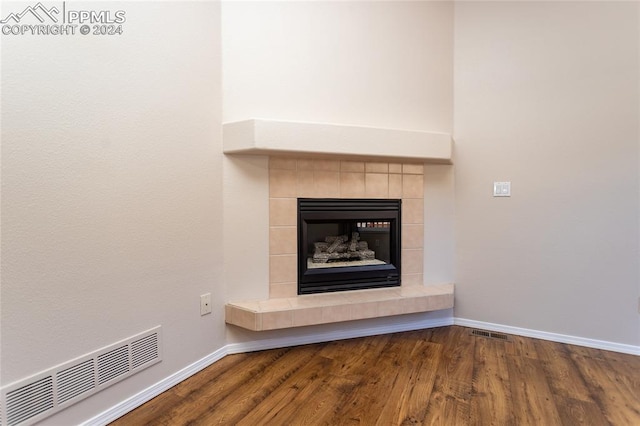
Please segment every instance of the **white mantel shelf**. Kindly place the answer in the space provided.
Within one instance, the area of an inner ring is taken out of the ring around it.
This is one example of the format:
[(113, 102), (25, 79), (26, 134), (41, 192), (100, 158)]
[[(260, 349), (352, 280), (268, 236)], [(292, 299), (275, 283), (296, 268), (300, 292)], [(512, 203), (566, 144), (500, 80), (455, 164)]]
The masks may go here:
[(262, 331), (331, 323), (439, 310), (452, 308), (454, 303), (454, 284), (441, 284), (427, 286), (417, 285), (387, 288), (304, 295), (295, 297), (272, 299), (260, 301), (230, 302), (225, 305), (225, 322), (254, 331)]
[(406, 161), (452, 164), (452, 138), (450, 134), (441, 133), (319, 123), (292, 122), (261, 119), (251, 119), (223, 124), (223, 153), (228, 154), (322, 156), (333, 156), (396, 159)]

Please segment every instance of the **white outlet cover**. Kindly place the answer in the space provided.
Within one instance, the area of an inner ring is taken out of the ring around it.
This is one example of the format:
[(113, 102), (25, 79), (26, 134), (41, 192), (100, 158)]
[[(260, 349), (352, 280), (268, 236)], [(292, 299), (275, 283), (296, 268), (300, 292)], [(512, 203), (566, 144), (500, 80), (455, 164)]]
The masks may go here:
[(200, 296), (200, 312), (201, 316), (209, 314), (212, 312), (211, 301), (211, 295), (212, 294), (208, 293)]

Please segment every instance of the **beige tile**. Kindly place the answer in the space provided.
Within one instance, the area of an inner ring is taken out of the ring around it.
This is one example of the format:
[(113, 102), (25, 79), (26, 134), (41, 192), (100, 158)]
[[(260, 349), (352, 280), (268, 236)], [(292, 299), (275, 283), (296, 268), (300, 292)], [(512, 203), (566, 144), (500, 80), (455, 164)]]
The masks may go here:
[(314, 301), (314, 299), (313, 298), (309, 298), (309, 295), (298, 295), (298, 296), (290, 299), (290, 302), (293, 308), (297, 309), (302, 308), (306, 308), (315, 307), (319, 305)]
[(405, 298), (401, 299), (399, 304), (403, 314), (413, 313), (418, 312), (420, 312), (418, 305), (418, 300), (421, 298), (417, 297), (407, 297), (409, 298)]
[(385, 162), (367, 162), (366, 164), (365, 171), (368, 173), (388, 173), (389, 171), (389, 164)]
[(340, 172), (340, 160), (334, 160), (318, 159), (313, 161), (313, 171), (327, 171)]
[(259, 330), (258, 317), (256, 313), (233, 307), (226, 306), (225, 310), (225, 314), (228, 315), (230, 314), (230, 321), (227, 316), (227, 321), (238, 326), (252, 330)]
[(340, 196), (340, 172), (314, 171), (314, 180), (315, 196), (317, 197), (336, 198)]
[(322, 307), (317, 307), (315, 308), (308, 308), (295, 310), (293, 313), (293, 326), (305, 326), (318, 324), (322, 323)]
[(402, 165), (402, 170), (404, 174), (420, 174), (420, 175), (424, 174), (424, 165), (422, 164), (406, 164), (406, 163)]
[(293, 326), (293, 315), (292, 311), (277, 311), (273, 312), (267, 312), (262, 314), (262, 330), (268, 330), (285, 328), (289, 328)]
[(400, 300), (387, 300), (379, 303), (378, 311), (380, 316), (398, 315), (403, 313), (403, 308), (402, 304)]
[(344, 198), (360, 198), (365, 197), (365, 173), (340, 173), (340, 196)]
[(453, 297), (455, 291), (456, 285), (451, 282), (450, 283), (432, 284), (426, 286), (431, 294), (440, 294), (447, 295)]
[(260, 310), (259, 301), (255, 300), (244, 300), (246, 301), (236, 302), (229, 304), (239, 309), (252, 312), (259, 312)]
[[(424, 285), (401, 285), (401, 298), (414, 297), (418, 297), (422, 296), (429, 295)], [(405, 278), (405, 274), (403, 274), (403, 279)]]
[(423, 175), (413, 175), (403, 174), (403, 198), (424, 198), (423, 181)]
[(449, 294), (453, 295), (455, 288), (454, 283), (448, 283), (444, 284), (432, 284), (424, 287), (425, 293), (430, 295), (439, 294)]
[(270, 288), (269, 295), (270, 298), (288, 298), (297, 296), (297, 285), (296, 281), (291, 283), (280, 283), (270, 284)]
[(389, 198), (402, 198), (402, 174), (388, 174), (389, 182)]
[(424, 199), (402, 199), (402, 224), (422, 224), (424, 221)]
[(270, 226), (297, 226), (297, 202), (296, 198), (271, 198), (269, 202)]
[(227, 304), (226, 306), (225, 304), (225, 322), (228, 323), (233, 324), (233, 318), (232, 318), (235, 308)]
[(274, 284), (277, 283), (284, 283), (297, 281), (297, 274), (296, 255), (276, 255), (272, 256), (269, 256), (270, 266), (269, 277), (270, 275), (270, 283)]
[(447, 309), (453, 307), (454, 303), (454, 298), (453, 294), (445, 294), (441, 295), (434, 295), (429, 297), (429, 309), (434, 310)]
[(394, 292), (394, 288), (385, 288), (383, 289), (375, 289), (345, 292), (344, 293), (348, 302), (355, 305), (360, 303), (369, 302), (379, 301), (391, 297), (395, 297), (399, 296), (399, 293)]
[(414, 298), (415, 309), (416, 308), (415, 312), (425, 312), (431, 310), (430, 305), (429, 296), (422, 296)]
[(334, 293), (329, 293), (306, 295), (299, 296), (291, 301), (293, 307), (312, 307), (345, 304), (345, 299), (341, 292), (336, 292)]
[(322, 307), (322, 321), (327, 323), (334, 322), (347, 321), (351, 319), (351, 305), (336, 305), (334, 306), (328, 306)]
[(401, 254), (402, 270), (403, 274), (423, 273), (423, 249), (403, 249)]
[(373, 198), (388, 198), (389, 191), (389, 187), (388, 174), (366, 173), (365, 176), (365, 196)]
[(423, 248), (424, 242), (424, 226), (421, 224), (403, 224), (402, 229), (402, 249), (419, 249)]
[(313, 169), (314, 161), (310, 159), (298, 159), (297, 162), (297, 170), (307, 170), (312, 171)]
[(402, 287), (419, 286), (423, 286), (423, 274), (408, 274), (402, 273)]
[(351, 318), (355, 320), (359, 319), (374, 318), (378, 316), (379, 302), (360, 302), (352, 305), (351, 312)]
[(296, 191), (298, 197), (302, 197), (309, 198), (315, 197), (314, 176), (314, 172), (310, 170), (297, 170), (297, 187)]
[(296, 158), (280, 157), (269, 157), (269, 169), (273, 169), (296, 170)]
[(293, 170), (287, 170), (273, 169), (269, 171), (269, 193), (270, 197), (296, 197), (296, 172)]
[(287, 310), (291, 309), (291, 306), (289, 302), (289, 299), (285, 298), (270, 298), (266, 300), (262, 300), (258, 301), (260, 309), (260, 312), (267, 312)]
[(270, 227), (269, 243), (270, 255), (283, 254), (297, 254), (297, 230), (295, 226), (291, 226), (289, 227)]
[(432, 310), (430, 307), (430, 296), (418, 296), (406, 299), (405, 306), (407, 313), (416, 312), (426, 312)]
[(389, 166), (389, 173), (402, 173), (402, 164), (398, 163), (390, 163)]
[(354, 161), (341, 161), (341, 171), (344, 172), (357, 172), (364, 173), (365, 169), (365, 167), (364, 162)]

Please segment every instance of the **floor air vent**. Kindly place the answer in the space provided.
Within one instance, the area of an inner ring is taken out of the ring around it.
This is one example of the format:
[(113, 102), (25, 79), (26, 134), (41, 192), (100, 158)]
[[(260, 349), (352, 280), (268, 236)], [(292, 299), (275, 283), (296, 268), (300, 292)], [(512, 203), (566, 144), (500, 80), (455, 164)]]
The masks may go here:
[(472, 335), (502, 340), (507, 341), (509, 341), (509, 337), (505, 334), (487, 331), (485, 330), (474, 329), (470, 331)]
[(31, 377), (3, 387), (0, 394), (0, 426), (28, 426), (53, 414), (117, 382), (161, 361), (161, 328), (159, 326), (152, 329), (42, 372)]

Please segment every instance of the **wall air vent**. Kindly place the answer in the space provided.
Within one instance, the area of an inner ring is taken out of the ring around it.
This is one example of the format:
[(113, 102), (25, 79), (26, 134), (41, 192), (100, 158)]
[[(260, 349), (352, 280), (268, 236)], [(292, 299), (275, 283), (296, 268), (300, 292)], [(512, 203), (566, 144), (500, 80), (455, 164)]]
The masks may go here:
[(31, 425), (93, 394), (162, 360), (161, 353), (161, 326), (154, 328), (80, 357), (4, 387), (0, 391), (0, 426), (26, 426)]
[(505, 334), (476, 329), (472, 329), (470, 334), (475, 335), (473, 336), (478, 336), (496, 339), (507, 341), (509, 341), (509, 337)]
[(65, 370), (59, 372), (56, 377), (57, 385), (58, 403), (61, 404), (78, 396), (94, 388), (95, 388), (95, 368), (93, 359), (89, 359)]
[(53, 380), (51, 376), (46, 377), (26, 385), (7, 393), (6, 398), (6, 403), (7, 417), (6, 422), (8, 426), (12, 426), (20, 424), (53, 408), (54, 404), (53, 399)]
[(154, 360), (159, 357), (158, 350), (158, 338), (157, 334), (152, 334), (133, 342), (131, 345), (132, 365), (132, 369), (135, 369), (146, 364), (147, 363)]
[(128, 346), (123, 346), (98, 356), (98, 384), (101, 385), (121, 375), (128, 373), (130, 369), (129, 364), (129, 350)]

